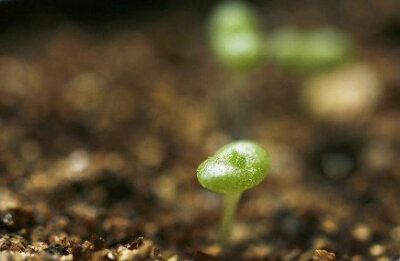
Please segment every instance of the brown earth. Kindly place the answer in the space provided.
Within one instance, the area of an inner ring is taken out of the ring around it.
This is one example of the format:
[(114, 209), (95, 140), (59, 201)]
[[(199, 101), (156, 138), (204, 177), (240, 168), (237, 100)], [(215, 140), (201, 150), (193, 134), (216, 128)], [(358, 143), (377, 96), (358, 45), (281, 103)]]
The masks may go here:
[[(237, 78), (214, 61), (207, 48), (204, 30), (205, 19), (211, 3), (197, 4), (171, 3), (171, 8), (159, 8), (153, 13), (146, 6), (143, 17), (125, 17), (112, 23), (95, 20), (96, 26), (62, 16), (54, 18), (55, 24), (43, 26), (51, 17), (38, 12), (37, 16), (47, 18), (28, 20), (37, 26), (23, 27), (24, 23), (9, 24), (1, 30), (0, 64), (0, 260), (116, 260), (371, 260), (390, 261), (400, 260), (400, 163), (396, 160), (400, 155), (400, 4), (397, 0), (356, 1), (271, 1), (255, 3), (263, 15), (266, 31), (289, 24), (307, 27), (318, 25), (335, 25), (349, 33), (357, 42), (359, 60), (369, 63), (378, 72), (385, 86), (384, 98), (375, 112), (363, 123), (337, 125), (318, 122), (307, 116), (298, 103), (298, 91), (305, 78), (271, 64), (267, 64), (246, 75), (245, 85), (233, 103), (246, 111), (244, 115), (232, 115), (220, 95)], [(221, 250), (216, 244), (220, 196), (202, 189), (197, 182), (195, 175), (197, 165), (221, 145), (238, 138), (254, 139), (267, 148), (272, 156), (273, 171), (262, 184), (244, 193), (228, 248)], [(352, 161), (353, 166), (342, 179), (334, 180), (326, 175), (322, 162), (333, 153), (341, 155)]]

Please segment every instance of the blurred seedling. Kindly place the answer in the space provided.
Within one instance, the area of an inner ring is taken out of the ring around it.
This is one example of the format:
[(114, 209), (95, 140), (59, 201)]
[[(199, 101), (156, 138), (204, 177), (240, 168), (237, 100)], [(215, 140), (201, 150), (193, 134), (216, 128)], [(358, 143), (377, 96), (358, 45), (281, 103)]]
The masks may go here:
[(354, 58), (354, 45), (350, 37), (343, 32), (337, 29), (329, 27), (323, 27), (306, 30), (302, 30), (294, 27), (283, 27), (278, 29), (269, 37), (265, 48), (268, 56), (278, 64), (301, 74), (307, 74), (329, 69), (343, 64)]
[(382, 81), (372, 67), (364, 63), (354, 63), (355, 53), (355, 47), (351, 38), (340, 30), (328, 27), (324, 27), (307, 30), (286, 27), (278, 29), (269, 39), (269, 57), (279, 64), (294, 71), (307, 78), (301, 88), (299, 97), (301, 104), (312, 117), (321, 121), (337, 124), (352, 124), (365, 122), (377, 106), (382, 96), (383, 90)]
[(227, 121), (227, 125), (231, 131), (239, 133), (245, 117), (245, 103), (242, 95), (246, 88), (251, 71), (261, 64), (264, 59), (264, 55), (263, 38), (258, 15), (251, 5), (246, 2), (236, 1), (228, 1), (221, 3), (215, 7), (210, 16), (208, 31), (208, 35), (210, 48), (215, 58), (226, 70), (227, 76), (226, 75), (225, 87), (221, 88), (220, 101), (219, 106), (222, 113), (222, 119)]
[(212, 11), (209, 22), (209, 38), (211, 49), (216, 59), (227, 68), (236, 71), (246, 71), (252, 69), (261, 62), (263, 50), (262, 35), (259, 24), (259, 18), (252, 6), (245, 2), (235, 1), (227, 1), (220, 4)]
[(197, 170), (197, 177), (200, 184), (205, 188), (212, 191), (223, 194), (223, 207), (220, 228), (219, 243), (222, 245), (226, 244), (230, 234), (230, 230), (236, 209), (241, 196), (244, 191), (257, 185), (263, 181), (267, 174), (270, 168), (270, 159), (268, 154), (262, 147), (255, 143), (250, 141), (243, 140), (230, 143), (224, 146), (220, 149), (211, 157), (200, 164)]

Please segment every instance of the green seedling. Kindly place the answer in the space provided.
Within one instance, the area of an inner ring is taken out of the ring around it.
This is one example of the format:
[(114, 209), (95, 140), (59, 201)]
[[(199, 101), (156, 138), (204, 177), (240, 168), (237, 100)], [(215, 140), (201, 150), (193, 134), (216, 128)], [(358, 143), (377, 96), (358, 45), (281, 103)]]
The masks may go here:
[(209, 28), (209, 38), (211, 49), (214, 55), (219, 62), (228, 68), (235, 70), (247, 70), (256, 66), (262, 59), (263, 51), (262, 34), (259, 25), (258, 16), (251, 6), (245, 2), (235, 1), (228, 1), (220, 4), (215, 8), (210, 17)]
[(212, 12), (210, 19), (210, 30), (212, 34), (217, 33), (234, 33), (239, 31), (243, 31), (254, 30), (259, 24), (257, 15), (252, 7), (248, 3), (239, 1), (225, 1), (216, 6)]
[(242, 140), (230, 143), (224, 146), (220, 149), (212, 156), (199, 165), (197, 172), (197, 177), (200, 184), (205, 188), (224, 195), (223, 202), (224, 205), (222, 215), (220, 227), (220, 236), (219, 241), (221, 245), (225, 244), (229, 236), (230, 229), (237, 205), (241, 196), (244, 191), (257, 185), (265, 178), (270, 168), (270, 159), (268, 153), (260, 146), (254, 142)]
[(318, 28), (310, 30), (302, 30), (295, 28), (283, 28), (279, 29), (269, 37), (266, 47), (269, 55), (276, 63), (302, 73), (306, 73), (324, 70), (340, 65), (351, 59), (354, 55), (354, 50), (353, 45), (349, 37), (342, 32), (336, 29), (326, 27), (324, 28)]
[(245, 101), (244, 94), (247, 90), (247, 85), (254, 69), (261, 64), (264, 58), (263, 34), (260, 26), (259, 17), (255, 10), (248, 2), (242, 1), (225, 1), (217, 5), (211, 13), (208, 26), (208, 40), (213, 56), (225, 70), (225, 81), (219, 90), (218, 100), (217, 104), (219, 108), (217, 109), (220, 113), (221, 122), (233, 137), (243, 137), (243, 127), (247, 118), (248, 108), (251, 104)]
[(262, 56), (263, 48), (261, 39), (258, 34), (250, 31), (245, 31), (241, 32), (237, 32), (232, 34), (224, 34), (215, 36), (212, 40), (211, 46), (214, 53), (219, 62), (227, 68), (231, 70), (248, 70), (253, 68), (259, 64), (262, 60)]

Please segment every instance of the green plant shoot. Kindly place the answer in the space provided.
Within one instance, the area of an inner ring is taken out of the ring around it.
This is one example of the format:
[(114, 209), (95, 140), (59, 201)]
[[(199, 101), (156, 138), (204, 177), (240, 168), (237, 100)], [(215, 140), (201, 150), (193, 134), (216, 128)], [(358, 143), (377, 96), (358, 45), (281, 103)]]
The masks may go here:
[(270, 159), (268, 154), (262, 147), (255, 143), (250, 141), (242, 140), (225, 145), (212, 156), (199, 165), (197, 172), (197, 177), (200, 184), (205, 188), (218, 193), (224, 194), (223, 205), (224, 205), (222, 215), (220, 229), (220, 236), (219, 241), (221, 245), (225, 244), (229, 236), (230, 229), (237, 205), (243, 191), (253, 187), (257, 185), (264, 180), (270, 168)]
[(259, 64), (263, 57), (263, 48), (262, 35), (258, 20), (258, 16), (251, 6), (245, 2), (235, 1), (227, 1), (220, 4), (214, 9), (210, 17), (209, 28), (209, 40), (212, 52), (219, 62), (228, 68), (236, 70), (247, 70)]
[(354, 56), (354, 49), (351, 39), (345, 34), (339, 30), (327, 27), (318, 28), (310, 30), (303, 30), (287, 27), (276, 30), (269, 38), (266, 47), (270, 56), (276, 63), (302, 73), (306, 73), (328, 69), (346, 62)]

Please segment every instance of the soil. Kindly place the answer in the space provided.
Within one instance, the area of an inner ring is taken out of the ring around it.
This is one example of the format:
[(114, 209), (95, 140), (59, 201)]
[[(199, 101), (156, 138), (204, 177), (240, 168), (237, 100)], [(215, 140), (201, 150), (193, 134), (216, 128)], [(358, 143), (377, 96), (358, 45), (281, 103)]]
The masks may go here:
[[(268, 63), (247, 74), (244, 88), (234, 104), (245, 107), (245, 115), (231, 115), (220, 95), (237, 78), (214, 61), (207, 47), (204, 27), (207, 15), (214, 3), (210, 1), (166, 1), (162, 4), (122, 1), (118, 7), (108, 1), (90, 1), (85, 4), (60, 2), (20, 1), (0, 2), (0, 185), (0, 260), (325, 260), (400, 260), (400, 162), (400, 102), (400, 4), (397, 0), (311, 1), (254, 1), (262, 15), (267, 32), (283, 25), (313, 26), (324, 25), (337, 26), (351, 35), (357, 43), (359, 61), (369, 63), (380, 76), (385, 86), (384, 97), (376, 111), (365, 122), (350, 124), (331, 124), (311, 119), (298, 102), (299, 89), (305, 77)], [(221, 196), (201, 188), (196, 179), (196, 166), (223, 144), (241, 138), (252, 139), (266, 147), (271, 153), (273, 168), (266, 180), (258, 186), (245, 192), (241, 200), (229, 245), (223, 249), (216, 245)], [(352, 164), (337, 178), (327, 174), (325, 161), (340, 165), (332, 155), (341, 155)]]

